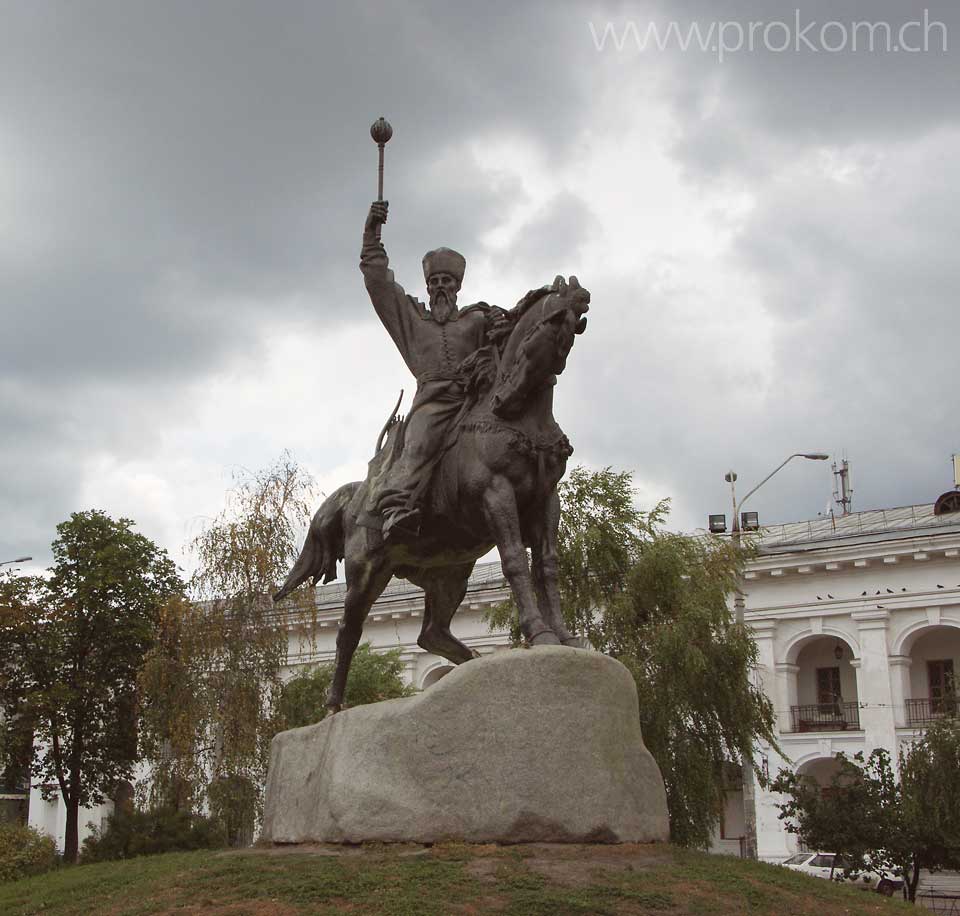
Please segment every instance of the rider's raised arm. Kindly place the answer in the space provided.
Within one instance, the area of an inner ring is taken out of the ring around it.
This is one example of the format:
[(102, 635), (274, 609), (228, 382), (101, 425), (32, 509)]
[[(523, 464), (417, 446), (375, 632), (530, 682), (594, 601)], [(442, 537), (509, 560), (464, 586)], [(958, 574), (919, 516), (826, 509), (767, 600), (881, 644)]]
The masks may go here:
[(398, 290), (401, 295), (405, 295), (394, 279), (393, 273), (389, 268), (389, 261), (384, 247), (379, 237), (378, 228), (386, 222), (388, 203), (384, 201), (376, 201), (371, 206), (364, 227), (360, 266), (367, 287), (376, 308), (378, 299), (389, 297)]
[(384, 246), (377, 236), (377, 227), (387, 220), (387, 201), (377, 201), (372, 204), (364, 228), (360, 267), (370, 299), (379, 318), (390, 334), (406, 361), (410, 352), (416, 322), (421, 320), (421, 313), (402, 287), (395, 281)]

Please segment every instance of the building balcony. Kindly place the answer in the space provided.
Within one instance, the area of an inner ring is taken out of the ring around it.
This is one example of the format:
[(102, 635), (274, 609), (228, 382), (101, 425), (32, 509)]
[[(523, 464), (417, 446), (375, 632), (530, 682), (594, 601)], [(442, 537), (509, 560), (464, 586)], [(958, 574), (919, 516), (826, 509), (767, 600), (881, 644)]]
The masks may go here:
[(937, 699), (909, 699), (905, 700), (908, 727), (921, 727), (929, 725), (945, 718), (957, 718), (960, 704), (957, 697), (946, 697)]
[(833, 702), (821, 704), (810, 704), (791, 707), (791, 731), (795, 733), (808, 732), (821, 732), (855, 730), (860, 728), (858, 702)]
[(776, 665), (783, 712), (779, 716), (780, 733), (830, 732), (860, 730), (858, 675), (859, 662), (851, 645), (834, 635), (814, 634), (795, 644), (785, 660)]

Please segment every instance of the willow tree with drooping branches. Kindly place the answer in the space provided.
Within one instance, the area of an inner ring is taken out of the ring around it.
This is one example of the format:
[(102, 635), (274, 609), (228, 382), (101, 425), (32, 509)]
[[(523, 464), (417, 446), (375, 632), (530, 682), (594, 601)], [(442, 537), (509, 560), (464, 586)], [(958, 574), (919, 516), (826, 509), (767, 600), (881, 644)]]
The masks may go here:
[[(286, 454), (271, 467), (258, 473), (242, 473), (228, 495), (226, 508), (191, 542), (190, 553), (196, 565), (189, 583), (190, 600), (168, 601), (161, 615), (158, 644), (145, 663), (140, 680), (147, 701), (144, 708), (145, 740), (152, 771), (151, 802), (195, 809), (204, 804), (226, 821), (232, 838), (248, 836), (260, 809), (271, 740), (280, 725), (277, 712), (282, 686), (280, 672), (287, 659), (290, 614), (310, 615), (313, 609), (312, 590), (301, 591), (298, 604), (289, 601), (283, 609), (275, 608), (270, 598), (295, 561), (317, 495), (311, 478)], [(242, 811), (233, 810), (236, 798), (243, 797)]]

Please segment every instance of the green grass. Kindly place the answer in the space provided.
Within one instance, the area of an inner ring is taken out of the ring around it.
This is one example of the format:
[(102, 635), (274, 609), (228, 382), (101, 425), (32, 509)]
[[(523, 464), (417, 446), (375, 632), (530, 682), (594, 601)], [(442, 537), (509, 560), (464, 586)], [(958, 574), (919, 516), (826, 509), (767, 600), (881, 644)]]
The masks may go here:
[(139, 916), (148, 914), (205, 913), (241, 916), (353, 913), (392, 916), (498, 913), (508, 916), (603, 916), (617, 914), (664, 916), (741, 913), (756, 916), (829, 916), (908, 912), (906, 904), (776, 867), (659, 846), (568, 846), (474, 847), (450, 844), (430, 848), (375, 846), (352, 849), (328, 847), (319, 850), (176, 853), (127, 861), (69, 868), (0, 886), (0, 911), (4, 916), (96, 914)]

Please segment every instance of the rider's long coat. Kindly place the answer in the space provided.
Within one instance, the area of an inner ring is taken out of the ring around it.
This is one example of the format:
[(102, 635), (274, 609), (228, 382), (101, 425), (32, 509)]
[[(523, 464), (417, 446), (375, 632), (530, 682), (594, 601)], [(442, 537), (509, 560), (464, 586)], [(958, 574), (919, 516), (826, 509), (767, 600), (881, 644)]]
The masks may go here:
[(463, 360), (485, 344), (491, 307), (482, 302), (453, 313), (446, 322), (436, 322), (422, 303), (409, 294), (395, 281), (383, 244), (371, 233), (365, 233), (360, 265), (374, 309), (393, 340), (406, 364), (417, 380), (417, 392), (407, 416), (402, 454), (375, 492), (367, 493), (366, 508), (377, 516), (387, 508), (411, 506), (419, 502), (442, 450), (451, 424), (459, 412), (465, 397), (464, 380), (457, 370)]

